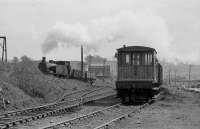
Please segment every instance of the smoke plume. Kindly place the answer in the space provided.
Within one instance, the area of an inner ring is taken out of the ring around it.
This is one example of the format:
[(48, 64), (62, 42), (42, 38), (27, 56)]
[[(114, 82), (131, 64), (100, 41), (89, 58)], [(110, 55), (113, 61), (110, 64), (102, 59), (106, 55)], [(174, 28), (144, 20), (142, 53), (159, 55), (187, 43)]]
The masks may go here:
[(98, 55), (95, 55), (91, 56), (93, 55), (89, 55), (85, 57), (85, 61), (90, 63), (93, 64), (93, 63), (96, 64), (100, 64), (98, 63), (103, 64), (106, 60), (106, 58), (104, 58)]
[[(98, 19), (94, 19), (90, 21), (86, 24), (77, 23), (73, 24), (69, 24), (61, 22), (56, 23), (49, 31), (45, 40), (42, 46), (42, 52), (45, 54), (60, 46), (75, 47), (79, 47), (82, 43), (85, 47), (85, 52), (98, 51), (103, 51), (104, 57), (108, 55), (112, 56), (117, 48), (121, 47), (123, 44), (130, 45), (143, 45), (151, 47), (154, 47), (162, 58), (167, 58), (174, 55), (169, 55), (170, 51), (169, 49), (170, 45), (171, 38), (168, 32), (167, 26), (163, 18), (154, 14), (145, 12), (146, 13), (138, 12), (133, 13), (129, 11), (124, 11), (114, 16), (112, 16)], [(108, 47), (106, 50), (106, 45)]]

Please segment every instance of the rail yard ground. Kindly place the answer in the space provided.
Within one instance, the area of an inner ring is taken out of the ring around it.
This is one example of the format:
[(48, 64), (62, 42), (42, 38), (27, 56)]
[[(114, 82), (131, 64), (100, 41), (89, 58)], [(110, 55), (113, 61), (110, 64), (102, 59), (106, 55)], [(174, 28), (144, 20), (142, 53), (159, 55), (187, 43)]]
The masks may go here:
[[(200, 93), (192, 92), (184, 90), (180, 85), (179, 87), (169, 86), (165, 85), (167, 86), (163, 86), (162, 93), (160, 98), (150, 105), (135, 113), (133, 113), (128, 117), (124, 119), (112, 123), (108, 128), (115, 129), (200, 129), (200, 102), (199, 97), (200, 99)], [(44, 127), (50, 125), (63, 121), (71, 119), (80, 115), (88, 114), (89, 113), (103, 108), (104, 107), (112, 105), (111, 102), (118, 101), (114, 97), (103, 99), (82, 106), (72, 112), (61, 115), (50, 117), (43, 119), (27, 123), (27, 124), (17, 126), (24, 129), (29, 128), (36, 129), (40, 127)], [(86, 129), (93, 128), (97, 126), (103, 122), (109, 121), (111, 115), (106, 113), (106, 115), (101, 115), (93, 118), (89, 118), (89, 120), (83, 120), (77, 124), (81, 124), (81, 128)], [(128, 109), (134, 109), (133, 106), (124, 106)], [(75, 123), (76, 127), (74, 128), (80, 128)], [(112, 115), (115, 114), (113, 111)], [(96, 125), (93, 124), (96, 122)], [(101, 117), (101, 119), (97, 118)]]
[(147, 108), (145, 108), (139, 112), (126, 119), (124, 119), (112, 125), (112, 128), (117, 129), (199, 129), (200, 127), (200, 114), (200, 93), (191, 92), (183, 90), (181, 86), (179, 87), (175, 87), (163, 86), (168, 89), (165, 89), (164, 96), (159, 100), (158, 100)]

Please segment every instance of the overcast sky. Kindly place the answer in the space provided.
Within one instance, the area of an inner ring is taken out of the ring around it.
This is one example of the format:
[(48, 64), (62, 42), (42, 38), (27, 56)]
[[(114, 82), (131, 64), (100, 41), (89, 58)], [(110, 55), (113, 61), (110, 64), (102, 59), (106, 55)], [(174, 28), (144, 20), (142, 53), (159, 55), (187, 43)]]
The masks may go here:
[(80, 59), (80, 44), (85, 45), (85, 54), (91, 53), (110, 58), (115, 54), (116, 49), (124, 44), (131, 45), (144, 45), (157, 48), (159, 58), (166, 58), (172, 60), (179, 60), (196, 63), (200, 63), (200, 0), (0, 0), (0, 35), (4, 35), (7, 37), (8, 51), (8, 58), (11, 59), (15, 56), (19, 57), (23, 55), (26, 55), (34, 59), (39, 59), (43, 56), (47, 56), (49, 59), (78, 60)]

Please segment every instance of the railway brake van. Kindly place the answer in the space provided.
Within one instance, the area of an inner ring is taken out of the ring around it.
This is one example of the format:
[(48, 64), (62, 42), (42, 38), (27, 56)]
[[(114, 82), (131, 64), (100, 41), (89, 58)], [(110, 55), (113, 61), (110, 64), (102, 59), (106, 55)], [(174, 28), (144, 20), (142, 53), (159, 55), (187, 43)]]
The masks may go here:
[(116, 57), (118, 66), (117, 67), (117, 79), (116, 84), (117, 96), (122, 99), (122, 102), (132, 102), (145, 101), (151, 99), (155, 94), (159, 93), (159, 88), (162, 83), (163, 79), (162, 66), (160, 65), (156, 56), (157, 53), (155, 49), (153, 48), (142, 46), (125, 46), (125, 45), (121, 48), (117, 49)]

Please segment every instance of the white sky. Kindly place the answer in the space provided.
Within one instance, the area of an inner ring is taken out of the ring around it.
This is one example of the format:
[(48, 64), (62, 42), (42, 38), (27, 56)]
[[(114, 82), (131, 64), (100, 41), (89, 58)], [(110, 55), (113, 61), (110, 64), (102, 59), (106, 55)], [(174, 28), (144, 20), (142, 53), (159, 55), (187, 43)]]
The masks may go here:
[[(169, 55), (184, 61), (190, 61), (196, 63), (200, 63), (200, 13), (200, 0), (0, 0), (0, 35), (4, 35), (7, 36), (8, 52), (8, 58), (11, 59), (15, 56), (20, 57), (26, 55), (34, 59), (40, 59), (43, 55), (41, 47), (49, 31), (56, 23), (60, 22), (71, 25), (79, 23), (84, 25), (89, 23), (94, 20), (105, 18), (114, 17), (124, 10), (136, 14), (141, 12), (146, 13), (148, 17), (149, 12), (154, 15), (160, 17), (164, 22), (166, 26), (170, 42), (163, 57), (168, 57), (166, 53), (174, 53)], [(55, 49), (45, 55), (49, 58), (68, 60), (80, 60), (80, 48), (70, 47), (61, 47)], [(97, 53), (105, 57), (109, 57), (113, 56), (116, 48), (123, 45), (125, 41), (121, 41), (121, 44), (113, 45), (107, 45), (101, 46)], [(158, 48), (158, 52), (164, 50), (160, 49)], [(129, 42), (128, 45), (135, 45)], [(131, 42), (137, 42), (136, 40)]]

